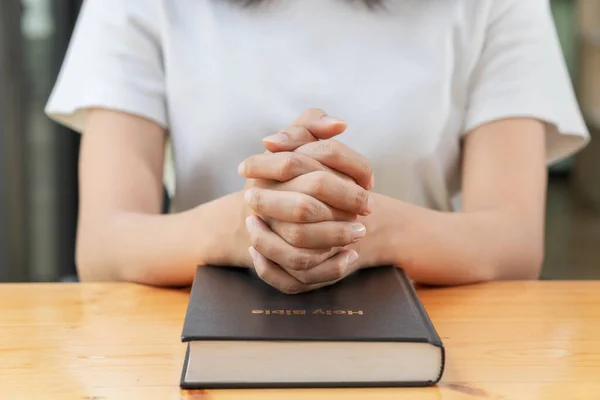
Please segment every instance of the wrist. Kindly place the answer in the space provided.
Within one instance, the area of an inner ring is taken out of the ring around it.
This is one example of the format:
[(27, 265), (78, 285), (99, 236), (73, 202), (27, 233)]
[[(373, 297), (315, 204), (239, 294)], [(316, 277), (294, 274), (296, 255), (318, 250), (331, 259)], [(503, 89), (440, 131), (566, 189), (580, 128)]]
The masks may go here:
[(498, 274), (496, 270), (500, 260), (510, 253), (501, 243), (501, 238), (507, 231), (503, 229), (495, 212), (471, 213), (445, 212), (423, 208), (411, 204), (398, 202), (398, 206), (390, 222), (393, 227), (390, 232), (397, 265), (403, 268), (411, 278), (420, 283), (439, 285), (448, 285), (465, 284), (491, 280)]
[(245, 220), (248, 215), (248, 209), (243, 198), (243, 192), (235, 192), (197, 207), (193, 210), (194, 216), (190, 221), (193, 227), (187, 234), (198, 236), (198, 227), (205, 227), (200, 230), (201, 235), (196, 242), (196, 255), (199, 265), (214, 265), (248, 267), (252, 265), (252, 261), (248, 251), (250, 240), (245, 224)]
[(358, 221), (365, 225), (367, 231), (366, 236), (356, 243), (348, 247), (357, 251), (359, 255), (359, 268), (363, 268), (384, 265), (399, 265), (403, 263), (402, 252), (399, 248), (406, 225), (401, 222), (405, 219), (404, 214), (403, 203), (397, 200), (375, 193), (373, 193), (374, 207), (372, 214), (366, 217), (359, 217)]
[(367, 228), (367, 235), (359, 242), (351, 246), (359, 253), (359, 268), (381, 265), (395, 265), (403, 268), (412, 279), (425, 283), (440, 284), (468, 282), (487, 280), (493, 275), (493, 266), (480, 262), (482, 252), (491, 253), (484, 247), (489, 247), (490, 240), (484, 237), (490, 235), (489, 230), (483, 231), (486, 226), (490, 226), (489, 218), (484, 222), (477, 216), (455, 213), (447, 213), (420, 207), (381, 195), (374, 194), (375, 205), (373, 214), (359, 219)]

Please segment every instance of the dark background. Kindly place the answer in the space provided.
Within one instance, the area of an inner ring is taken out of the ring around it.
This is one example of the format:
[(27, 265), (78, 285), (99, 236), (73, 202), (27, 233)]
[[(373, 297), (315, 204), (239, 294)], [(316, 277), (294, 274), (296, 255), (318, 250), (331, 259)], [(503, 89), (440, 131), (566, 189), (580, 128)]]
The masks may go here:
[(82, 0), (34, 0), (30, 1), (0, 0), (0, 81), (2, 86), (0, 108), (0, 263), (0, 281), (51, 281), (70, 278), (75, 274), (74, 255), (78, 201), (77, 170), (79, 135), (46, 119), (42, 111), (59, 70), (81, 5)]

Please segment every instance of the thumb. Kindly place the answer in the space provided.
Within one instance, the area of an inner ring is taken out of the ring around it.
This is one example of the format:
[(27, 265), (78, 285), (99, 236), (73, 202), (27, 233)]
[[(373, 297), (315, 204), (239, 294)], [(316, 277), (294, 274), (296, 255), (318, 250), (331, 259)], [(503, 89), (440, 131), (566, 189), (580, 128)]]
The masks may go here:
[(321, 115), (317, 117), (308, 118), (302, 123), (297, 123), (286, 128), (278, 133), (267, 137), (263, 139), (263, 144), (266, 150), (271, 152), (294, 151), (299, 147), (308, 143), (332, 138), (342, 133), (346, 130), (346, 123), (339, 119), (325, 115)]

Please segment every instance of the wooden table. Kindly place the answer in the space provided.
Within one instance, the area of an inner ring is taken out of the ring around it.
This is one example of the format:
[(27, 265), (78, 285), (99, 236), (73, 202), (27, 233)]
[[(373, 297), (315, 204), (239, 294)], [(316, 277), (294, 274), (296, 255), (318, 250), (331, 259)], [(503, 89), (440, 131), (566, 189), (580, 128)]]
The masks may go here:
[(189, 293), (185, 290), (165, 290), (129, 284), (18, 284), (0, 285), (0, 399), (13, 400), (26, 399), (97, 400), (120, 399), (218, 399), (300, 399), (387, 400), (528, 399), (600, 399), (600, 282), (546, 282), (503, 282), (445, 289), (420, 289), (420, 296), (447, 348), (447, 370), (439, 387), (422, 389), (298, 390), (241, 390), (198, 392), (182, 392), (178, 387), (184, 351), (180, 336)]

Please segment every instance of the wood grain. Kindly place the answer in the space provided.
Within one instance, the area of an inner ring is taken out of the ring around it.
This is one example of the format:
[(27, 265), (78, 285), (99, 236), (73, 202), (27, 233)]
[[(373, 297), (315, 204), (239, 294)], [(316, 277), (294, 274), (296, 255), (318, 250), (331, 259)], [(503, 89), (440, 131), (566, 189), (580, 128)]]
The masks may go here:
[(162, 399), (224, 400), (237, 399), (305, 399), (384, 400), (559, 399), (600, 399), (600, 281), (570, 282), (545, 281), (541, 282), (502, 282), (453, 288), (431, 289), (419, 288), (419, 294), (447, 348), (447, 369), (441, 384), (434, 388), (417, 389), (311, 390), (233, 390), (186, 392), (178, 388), (184, 352), (180, 337), (189, 294), (188, 290), (166, 290), (130, 284), (0, 284), (0, 399), (56, 399), (65, 400)]

